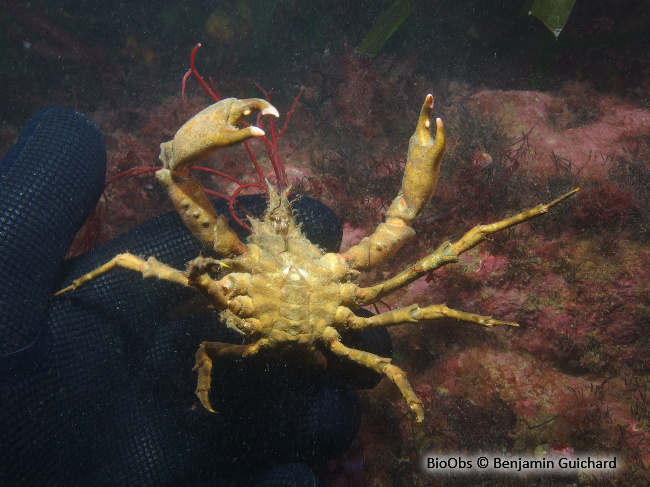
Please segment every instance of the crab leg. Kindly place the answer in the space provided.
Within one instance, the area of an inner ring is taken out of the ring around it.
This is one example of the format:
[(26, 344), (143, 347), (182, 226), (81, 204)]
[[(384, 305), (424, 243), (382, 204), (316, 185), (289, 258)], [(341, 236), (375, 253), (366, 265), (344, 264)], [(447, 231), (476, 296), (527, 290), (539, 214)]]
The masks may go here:
[[(398, 309), (366, 318), (357, 316), (348, 308), (341, 306), (337, 310), (335, 325), (338, 329), (353, 330), (363, 330), (375, 328), (381, 328), (406, 323), (417, 323), (421, 320), (426, 320), (450, 318), (487, 326), (507, 325), (512, 326), (520, 326), (516, 323), (492, 319), (491, 317), (469, 313), (449, 308), (445, 305), (434, 305), (421, 308), (416, 304), (407, 307)], [(415, 415), (415, 422), (422, 422), (424, 415), (422, 405), (410, 385), (405, 372), (390, 363), (390, 359), (377, 356), (373, 354), (347, 347), (340, 342), (340, 337), (336, 329), (330, 327), (323, 333), (323, 340), (328, 348), (337, 355), (346, 357), (353, 361), (386, 375), (400, 390), (409, 407)]]
[(365, 238), (342, 255), (352, 269), (367, 270), (386, 260), (397, 252), (404, 242), (416, 234), (410, 225), (424, 207), (429, 203), (437, 183), (440, 165), (445, 149), (445, 134), (441, 119), (436, 120), (436, 138), (431, 137), (431, 122), (433, 107), (433, 98), (430, 93), (425, 99), (414, 134), (410, 139), (407, 160), (401, 190), (388, 209), (385, 223), (380, 224), (372, 235)]
[(353, 305), (361, 306), (371, 303), (407, 285), (425, 275), (447, 264), (456, 262), (460, 254), (474, 247), (486, 239), (488, 235), (495, 233), (547, 213), (549, 209), (575, 194), (580, 188), (576, 188), (547, 204), (541, 204), (511, 217), (491, 224), (477, 225), (471, 229), (455, 243), (445, 242), (437, 250), (387, 281), (367, 288), (356, 288)]
[(186, 287), (189, 286), (187, 276), (182, 272), (158, 261), (153, 256), (146, 260), (128, 253), (123, 253), (116, 256), (108, 262), (73, 281), (73, 283), (65, 288), (55, 293), (54, 296), (78, 289), (89, 282), (114, 269), (119, 268), (127, 269), (141, 273), (144, 278), (156, 278), (181, 285)]
[(415, 422), (421, 422), (424, 418), (424, 412), (420, 401), (411, 386), (404, 371), (398, 367), (390, 363), (391, 359), (386, 358), (367, 352), (351, 348), (346, 346), (340, 341), (340, 337), (338, 333), (334, 328), (329, 327), (325, 329), (322, 340), (326, 347), (338, 356), (346, 358), (354, 362), (367, 367), (381, 374), (385, 375), (398, 387), (409, 407), (415, 415)]
[[(74, 280), (72, 284), (54, 294), (56, 296), (78, 289), (89, 282), (114, 269), (121, 268), (141, 273), (144, 279), (154, 278), (177, 284), (186, 287), (193, 287), (203, 294), (213, 305), (222, 310), (227, 309), (230, 304), (225, 295), (216, 282), (206, 275), (209, 269), (222, 263), (214, 259), (205, 259), (200, 257), (191, 262), (188, 267), (188, 272), (183, 272), (158, 261), (155, 257), (150, 257), (146, 260), (128, 253), (122, 253), (96, 269)], [(208, 265), (204, 265), (205, 269), (195, 270), (198, 261), (207, 261)]]
[(211, 375), (213, 360), (226, 358), (235, 360), (244, 357), (250, 356), (258, 352), (261, 347), (259, 342), (246, 345), (238, 345), (219, 342), (202, 342), (196, 353), (196, 362), (193, 370), (198, 372), (197, 387), (195, 392), (201, 403), (205, 409), (211, 412), (215, 412), (210, 403), (209, 398), (209, 393), (211, 389)]
[(214, 104), (195, 115), (179, 129), (172, 141), (162, 143), (160, 157), (164, 168), (156, 172), (156, 176), (163, 185), (187, 227), (206, 248), (225, 256), (240, 255), (247, 251), (247, 247), (229, 227), (224, 216), (218, 215), (197, 179), (188, 172), (188, 168), (197, 162), (210, 156), (219, 149), (235, 145), (251, 138), (263, 136), (265, 132), (256, 126), (238, 128), (244, 117), (256, 112), (266, 115), (279, 116), (277, 111), (270, 103), (260, 99), (251, 99), (239, 100), (231, 97)]
[(336, 317), (336, 327), (343, 330), (362, 330), (387, 327), (407, 323), (417, 324), (420, 320), (452, 319), (477, 324), (488, 327), (495, 326), (519, 326), (517, 323), (495, 319), (491, 317), (470, 313), (449, 308), (444, 304), (427, 306), (421, 309), (416, 303), (407, 307), (397, 309), (366, 318), (357, 316), (348, 308), (342, 306), (338, 309)]

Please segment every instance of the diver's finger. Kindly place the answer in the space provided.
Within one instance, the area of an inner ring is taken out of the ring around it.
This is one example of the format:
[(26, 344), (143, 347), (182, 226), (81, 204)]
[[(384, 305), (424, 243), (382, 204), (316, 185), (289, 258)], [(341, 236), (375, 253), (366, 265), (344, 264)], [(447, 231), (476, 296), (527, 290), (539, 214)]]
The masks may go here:
[(26, 125), (17, 143), (0, 161), (0, 290), (0, 355), (26, 346), (33, 340), (46, 316), (55, 279), (72, 239), (94, 206), (102, 191), (106, 168), (106, 153), (102, 135), (92, 121), (76, 111), (61, 107), (50, 107), (39, 112)]

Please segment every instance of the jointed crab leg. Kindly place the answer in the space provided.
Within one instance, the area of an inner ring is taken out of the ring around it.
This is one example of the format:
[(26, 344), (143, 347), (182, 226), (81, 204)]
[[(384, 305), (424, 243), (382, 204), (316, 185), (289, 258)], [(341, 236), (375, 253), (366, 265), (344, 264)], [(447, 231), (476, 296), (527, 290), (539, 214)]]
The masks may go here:
[(396, 309), (367, 318), (357, 316), (349, 309), (345, 307), (339, 307), (336, 320), (337, 328), (344, 330), (362, 330), (376, 328), (382, 328), (407, 323), (417, 324), (420, 320), (431, 320), (448, 318), (477, 324), (488, 327), (495, 326), (519, 326), (517, 323), (494, 319), (489, 316), (480, 315), (449, 308), (444, 304), (427, 306), (421, 309), (417, 303), (407, 307)]
[(54, 294), (54, 297), (70, 291), (75, 290), (102, 275), (116, 268), (122, 268), (142, 273), (143, 278), (155, 278), (179, 284), (188, 287), (188, 277), (182, 272), (158, 261), (153, 257), (148, 258), (146, 261), (129, 253), (123, 253), (116, 256), (108, 262), (94, 270), (74, 280), (72, 284)]
[(367, 288), (357, 288), (355, 294), (355, 304), (361, 306), (375, 301), (407, 285), (425, 275), (447, 264), (456, 262), (459, 255), (477, 245), (486, 239), (488, 235), (492, 234), (544, 214), (552, 207), (575, 194), (580, 188), (576, 188), (547, 204), (541, 204), (511, 217), (491, 224), (478, 225), (471, 229), (455, 243), (445, 242), (437, 250), (387, 281)]
[(221, 317), (227, 326), (245, 335), (250, 335), (258, 332), (260, 327), (259, 320), (251, 319), (244, 320), (235, 315), (241, 306), (239, 299), (228, 299), (223, 290), (221, 281), (216, 281), (207, 274), (217, 271), (219, 266), (227, 266), (224, 262), (211, 258), (199, 257), (189, 262), (185, 273), (163, 263), (152, 257), (146, 260), (128, 253), (123, 253), (116, 256), (105, 264), (73, 281), (72, 284), (54, 294), (56, 296), (75, 290), (106, 273), (117, 268), (126, 269), (141, 273), (144, 279), (153, 278), (170, 282), (186, 287), (193, 287), (206, 297), (209, 302), (217, 309), (222, 311)]
[[(341, 306), (337, 310), (335, 325), (338, 329), (359, 330), (384, 327), (406, 323), (417, 323), (421, 320), (450, 318), (487, 326), (503, 325), (518, 326), (516, 323), (492, 319), (491, 317), (469, 313), (449, 308), (445, 305), (434, 305), (421, 308), (415, 304), (410, 306), (365, 318), (357, 316), (348, 308)], [(421, 422), (424, 417), (424, 412), (420, 401), (410, 385), (405, 372), (397, 366), (392, 365), (390, 359), (347, 347), (341, 343), (339, 334), (335, 328), (329, 327), (323, 333), (322, 342), (335, 354), (349, 359), (387, 376), (399, 389), (415, 417), (415, 422)]]
[(196, 353), (196, 363), (193, 370), (198, 372), (198, 376), (197, 387), (195, 392), (204, 408), (211, 412), (215, 412), (212, 407), (209, 400), (209, 394), (211, 387), (211, 375), (213, 360), (226, 358), (229, 359), (238, 359), (252, 355), (258, 352), (261, 347), (259, 342), (246, 345), (237, 345), (219, 342), (202, 342)]
[[(422, 308), (415, 304), (408, 307), (398, 309), (366, 318), (357, 316), (348, 308), (340, 306), (337, 311), (335, 325), (338, 329), (359, 330), (384, 327), (406, 323), (417, 323), (421, 320), (451, 318), (487, 326), (503, 325), (518, 326), (516, 323), (492, 319), (491, 317), (478, 315), (449, 308), (445, 304), (429, 306)], [(366, 352), (347, 347), (341, 343), (339, 333), (333, 327), (329, 327), (324, 331), (322, 341), (335, 354), (349, 359), (387, 376), (399, 389), (410, 408), (415, 415), (415, 422), (421, 422), (425, 416), (421, 403), (409, 384), (406, 373), (398, 367), (391, 364), (389, 359)]]
[(440, 165), (445, 148), (445, 134), (441, 119), (436, 120), (436, 138), (431, 137), (431, 126), (433, 106), (433, 96), (428, 94), (421, 110), (416, 130), (410, 140), (406, 166), (402, 184), (402, 190), (392, 203), (387, 212), (385, 223), (380, 224), (372, 235), (365, 238), (342, 255), (352, 269), (365, 270), (376, 266), (396, 253), (406, 240), (412, 237), (415, 233), (410, 224), (431, 199), (437, 183)]
[(175, 283), (185, 287), (193, 287), (203, 294), (209, 301), (219, 309), (227, 309), (230, 304), (225, 295), (213, 279), (206, 275), (208, 271), (207, 265), (205, 270), (196, 270), (197, 266), (206, 261), (214, 265), (222, 264), (219, 261), (200, 257), (188, 263), (188, 272), (183, 272), (158, 261), (155, 257), (150, 257), (146, 260), (128, 253), (122, 253), (96, 269), (74, 280), (72, 284), (54, 294), (56, 296), (75, 290), (113, 269), (120, 268), (126, 269), (141, 273), (144, 279), (153, 278)]
[(323, 342), (325, 346), (335, 354), (372, 369), (381, 374), (385, 375), (397, 386), (412, 412), (414, 413), (416, 422), (422, 422), (424, 416), (424, 412), (420, 401), (410, 385), (405, 372), (397, 366), (391, 364), (391, 359), (381, 357), (371, 353), (347, 347), (340, 341), (340, 337), (337, 331), (330, 327), (325, 330), (323, 336)]

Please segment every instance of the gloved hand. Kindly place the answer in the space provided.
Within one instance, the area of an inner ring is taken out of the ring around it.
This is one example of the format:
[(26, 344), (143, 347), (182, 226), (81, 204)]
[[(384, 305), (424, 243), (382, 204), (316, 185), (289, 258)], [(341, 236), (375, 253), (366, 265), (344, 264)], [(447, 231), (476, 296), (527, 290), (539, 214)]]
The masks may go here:
[[(98, 129), (81, 114), (65, 108), (47, 108), (29, 121), (17, 143), (0, 162), (0, 457), (0, 486), (65, 486), (232, 485), (257, 483), (261, 485), (317, 485), (319, 481), (305, 464), (315, 464), (339, 454), (349, 445), (358, 427), (361, 409), (353, 386), (330, 370), (314, 369), (261, 354), (248, 360), (215, 364), (212, 387), (216, 415), (203, 410), (195, 396), (194, 352), (202, 340), (221, 341), (236, 340), (213, 313), (169, 318), (167, 312), (195, 292), (118, 269), (74, 292), (52, 299), (52, 293), (126, 249), (136, 255), (151, 256), (180, 269), (202, 249), (175, 213), (157, 218), (78, 258), (63, 261), (70, 242), (102, 193), (106, 162), (104, 143)], [(336, 230), (330, 211), (317, 206), (308, 219), (326, 241)]]

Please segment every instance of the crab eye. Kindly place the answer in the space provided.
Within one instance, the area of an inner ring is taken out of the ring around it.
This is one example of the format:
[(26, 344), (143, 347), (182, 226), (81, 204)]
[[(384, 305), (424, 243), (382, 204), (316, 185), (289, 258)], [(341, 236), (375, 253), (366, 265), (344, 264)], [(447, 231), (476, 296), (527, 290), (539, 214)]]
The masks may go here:
[(276, 234), (287, 235), (289, 228), (289, 221), (276, 215), (271, 217), (272, 227)]

